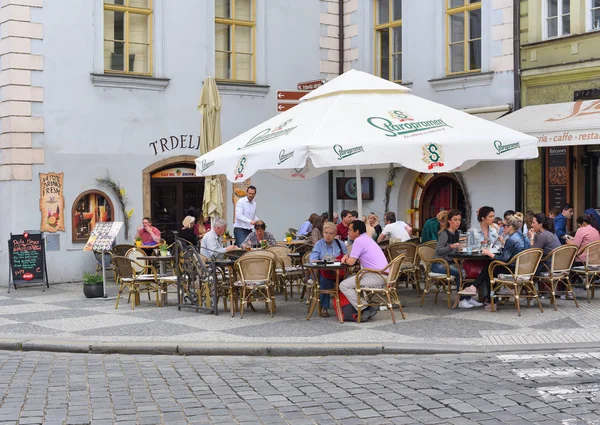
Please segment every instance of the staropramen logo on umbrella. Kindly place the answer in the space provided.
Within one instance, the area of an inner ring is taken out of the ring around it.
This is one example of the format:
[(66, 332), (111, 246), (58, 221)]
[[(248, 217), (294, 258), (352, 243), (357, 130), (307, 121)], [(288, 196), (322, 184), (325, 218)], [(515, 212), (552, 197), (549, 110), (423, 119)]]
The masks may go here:
[(405, 112), (398, 110), (392, 111), (388, 111), (388, 115), (391, 119), (383, 117), (370, 117), (366, 120), (370, 125), (385, 132), (387, 137), (394, 137), (398, 136), (409, 137), (424, 133), (430, 133), (438, 131), (443, 131), (446, 127), (451, 128), (443, 119), (421, 120), (417, 120)]
[(438, 144), (434, 143), (430, 143), (422, 147), (423, 156), (423, 160), (427, 165), (429, 170), (438, 167), (444, 167), (444, 158), (443, 149)]
[(333, 146), (334, 153), (335, 152), (338, 156), (337, 160), (341, 160), (348, 157), (365, 151), (362, 145), (345, 149), (341, 146), (342, 145), (337, 144)]
[(267, 128), (261, 131), (250, 139), (244, 146), (237, 148), (239, 150), (247, 149), (252, 147), (272, 140), (280, 137), (285, 136), (294, 130), (298, 126), (289, 126), (293, 119), (288, 119), (272, 129), (271, 128)]

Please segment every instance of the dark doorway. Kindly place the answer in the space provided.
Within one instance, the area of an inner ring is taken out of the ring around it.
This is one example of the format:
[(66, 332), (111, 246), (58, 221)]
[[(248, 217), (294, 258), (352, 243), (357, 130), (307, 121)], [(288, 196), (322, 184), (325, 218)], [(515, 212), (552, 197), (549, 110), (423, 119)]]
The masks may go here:
[(204, 178), (199, 177), (167, 178), (153, 178), (151, 180), (151, 201), (152, 205), (151, 214), (152, 224), (161, 231), (161, 236), (170, 244), (174, 241), (172, 230), (181, 230), (183, 218), (187, 215), (192, 215), (198, 220), (201, 214), (204, 189)]
[(430, 218), (434, 217), (442, 210), (449, 210), (456, 209), (462, 212), (463, 223), (462, 227), (466, 227), (465, 221), (466, 215), (466, 211), (465, 196), (458, 182), (452, 177), (448, 175), (439, 175), (430, 180), (424, 190), (421, 200), (421, 213), (424, 217), (423, 222)]

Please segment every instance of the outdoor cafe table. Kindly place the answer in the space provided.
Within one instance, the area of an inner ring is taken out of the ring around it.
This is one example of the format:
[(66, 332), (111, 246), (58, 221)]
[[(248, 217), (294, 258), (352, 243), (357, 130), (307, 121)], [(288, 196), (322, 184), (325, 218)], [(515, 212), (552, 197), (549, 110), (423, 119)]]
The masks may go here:
[[(166, 264), (167, 262), (175, 260), (175, 256), (171, 255), (165, 256), (141, 256), (137, 259), (143, 260), (147, 262), (159, 262), (159, 276), (164, 277), (167, 275), (166, 270)], [(164, 281), (160, 281), (161, 289), (162, 306), (167, 305), (168, 301), (168, 296), (167, 285)]]
[[(319, 301), (319, 294), (329, 294), (334, 300), (334, 308), (338, 319), (340, 323), (344, 322), (340, 304), (339, 301), (339, 285), (340, 271), (349, 267), (345, 264), (342, 264), (338, 262), (332, 264), (316, 263), (310, 262), (303, 265), (310, 271), (313, 281), (313, 290), (308, 315), (306, 320), (309, 320), (313, 313), (315, 308)], [(334, 271), (336, 276), (334, 289), (320, 289), (319, 278), (321, 269), (322, 270)]]
[[(494, 260), (490, 257), (481, 253), (481, 251), (474, 251), (470, 253), (466, 252), (458, 251), (460, 252), (448, 254), (450, 258), (452, 258), (458, 270), (461, 270), (462, 263), (466, 260), (469, 261), (474, 261), (485, 262), (486, 266)], [(471, 282), (475, 279), (463, 279), (462, 273), (459, 273), (460, 277), (459, 284), (459, 288), (462, 289), (465, 282)]]

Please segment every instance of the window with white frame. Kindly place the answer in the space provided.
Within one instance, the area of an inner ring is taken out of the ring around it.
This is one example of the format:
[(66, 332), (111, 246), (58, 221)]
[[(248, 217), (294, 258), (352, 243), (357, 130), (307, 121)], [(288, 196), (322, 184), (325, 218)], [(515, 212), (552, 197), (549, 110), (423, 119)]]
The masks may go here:
[(104, 0), (104, 73), (138, 74), (145, 75), (152, 75), (152, 0)]
[(545, 0), (545, 32), (546, 38), (550, 38), (562, 36), (570, 34), (570, 0)]
[(375, 74), (380, 77), (398, 83), (402, 81), (402, 0), (375, 0)]
[(255, 9), (255, 0), (215, 0), (215, 75), (218, 80), (224, 80), (246, 82), (255, 82), (255, 30), (256, 26)]
[(590, 31), (600, 30), (600, 0), (589, 0), (589, 5), (588, 10), (589, 16), (587, 20), (587, 30)]
[(447, 75), (471, 72), (481, 71), (482, 55), (481, 49), (482, 37), (481, 0), (447, 0), (447, 7), (446, 11), (447, 19)]

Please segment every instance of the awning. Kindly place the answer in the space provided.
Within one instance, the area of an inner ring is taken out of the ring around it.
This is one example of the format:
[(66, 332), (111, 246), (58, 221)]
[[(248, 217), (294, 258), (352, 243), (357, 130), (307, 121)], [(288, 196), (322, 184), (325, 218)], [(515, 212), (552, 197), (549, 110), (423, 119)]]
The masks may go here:
[(502, 104), (502, 105), (473, 108), (464, 109), (462, 111), (470, 114), (489, 121), (494, 121), (509, 112), (512, 106), (508, 104)]
[(538, 147), (600, 144), (600, 100), (592, 100), (563, 103), (528, 106), (503, 117), (495, 122), (502, 125), (538, 138)]

